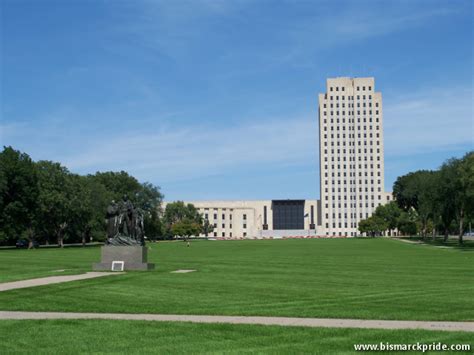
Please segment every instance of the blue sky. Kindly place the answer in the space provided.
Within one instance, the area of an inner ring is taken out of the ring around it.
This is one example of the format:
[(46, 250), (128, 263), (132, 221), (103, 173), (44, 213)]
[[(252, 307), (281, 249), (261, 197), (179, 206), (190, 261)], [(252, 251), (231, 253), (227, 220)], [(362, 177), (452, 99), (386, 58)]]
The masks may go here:
[(417, 169), (433, 169), (452, 156), (458, 157), (473, 149), (473, 6), (471, 0), (419, 1), (183, 1), (1, 0), (1, 80), (0, 143), (28, 153), (32, 158), (58, 161), (74, 172), (84, 174), (110, 170), (126, 170), (141, 181), (148, 181), (160, 186), (167, 200), (306, 198), (319, 198), (317, 94), (324, 91), (326, 77), (349, 76), (375, 76), (377, 91), (382, 91), (384, 107), (386, 190), (390, 191), (396, 177)]

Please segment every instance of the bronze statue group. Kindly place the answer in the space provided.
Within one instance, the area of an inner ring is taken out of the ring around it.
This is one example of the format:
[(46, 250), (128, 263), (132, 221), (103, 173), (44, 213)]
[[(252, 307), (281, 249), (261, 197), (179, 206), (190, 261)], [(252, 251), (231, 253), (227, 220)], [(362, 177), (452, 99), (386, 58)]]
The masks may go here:
[(144, 222), (144, 217), (143, 210), (134, 206), (125, 194), (122, 201), (118, 202), (112, 201), (110, 205), (108, 206), (106, 215), (107, 221), (107, 244), (112, 245), (145, 245)]

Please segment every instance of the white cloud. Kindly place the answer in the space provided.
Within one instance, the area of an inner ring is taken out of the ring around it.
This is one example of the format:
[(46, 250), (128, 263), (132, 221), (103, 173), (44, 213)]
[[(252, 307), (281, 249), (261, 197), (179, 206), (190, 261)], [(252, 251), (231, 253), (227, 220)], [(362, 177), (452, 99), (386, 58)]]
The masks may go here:
[(317, 126), (316, 117), (304, 117), (255, 121), (260, 123), (242, 124), (238, 126), (215, 128), (197, 125), (184, 128), (162, 128), (149, 133), (137, 132), (130, 135), (117, 135), (104, 141), (100, 139), (90, 143), (86, 150), (63, 158), (62, 162), (74, 171), (91, 172), (98, 170), (126, 170), (143, 180), (164, 181), (194, 178), (217, 174), (222, 172), (235, 171), (274, 164), (291, 165), (317, 161)]
[(443, 89), (429, 89), (388, 100), (384, 100), (384, 116), (385, 150), (386, 156), (392, 156), (415, 155), (421, 153), (452, 151), (461, 147), (474, 147), (474, 125), (472, 101), (472, 88), (445, 88)]

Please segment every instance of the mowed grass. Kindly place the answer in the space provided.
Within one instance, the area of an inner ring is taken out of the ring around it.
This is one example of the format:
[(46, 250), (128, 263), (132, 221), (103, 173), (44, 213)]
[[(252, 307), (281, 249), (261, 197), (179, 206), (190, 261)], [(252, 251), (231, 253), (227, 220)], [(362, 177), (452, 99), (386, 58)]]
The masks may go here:
[(381, 343), (402, 344), (431, 343), (456, 344), (470, 344), (473, 349), (472, 333), (406, 330), (341, 329), (216, 324), (198, 324), (174, 322), (170, 323), (138, 321), (108, 320), (28, 320), (16, 321), (0, 321), (0, 353), (5, 354), (17, 353), (36, 354), (70, 354), (89, 353), (141, 354), (214, 353), (218, 354), (264, 353), (299, 354), (303, 353), (322, 354), (344, 354), (355, 353), (354, 344), (377, 344)]
[(41, 277), (75, 274), (92, 271), (90, 262), (100, 260), (100, 247), (93, 247), (81, 248), (76, 247), (60, 249), (55, 248), (35, 249), (31, 250), (21, 249), (0, 250), (0, 282), (8, 282)]
[[(128, 272), (123, 275), (4, 292), (0, 293), (0, 308), (4, 310), (138, 313), (242, 315), (341, 318), (419, 320), (474, 320), (474, 252), (454, 250), (405, 243), (386, 239), (322, 239), (318, 240), (206, 241), (192, 242), (189, 248), (183, 242), (152, 244), (149, 253), (150, 261), (156, 263), (156, 270), (148, 272)], [(22, 270), (30, 276), (30, 268), (46, 273), (54, 269), (90, 270), (92, 263), (99, 260), (99, 249), (79, 249), (19, 251), (1, 251), (0, 258), (2, 277), (10, 274), (17, 278), (23, 278)], [(179, 269), (197, 269), (192, 274), (174, 274), (169, 272)]]

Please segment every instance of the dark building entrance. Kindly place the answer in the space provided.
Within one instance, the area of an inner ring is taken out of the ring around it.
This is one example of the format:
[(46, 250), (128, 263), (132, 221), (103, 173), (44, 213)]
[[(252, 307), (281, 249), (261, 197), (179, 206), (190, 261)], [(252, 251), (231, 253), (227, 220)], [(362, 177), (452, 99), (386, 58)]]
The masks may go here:
[(272, 200), (273, 220), (273, 230), (300, 230), (304, 229), (304, 206), (305, 200)]

